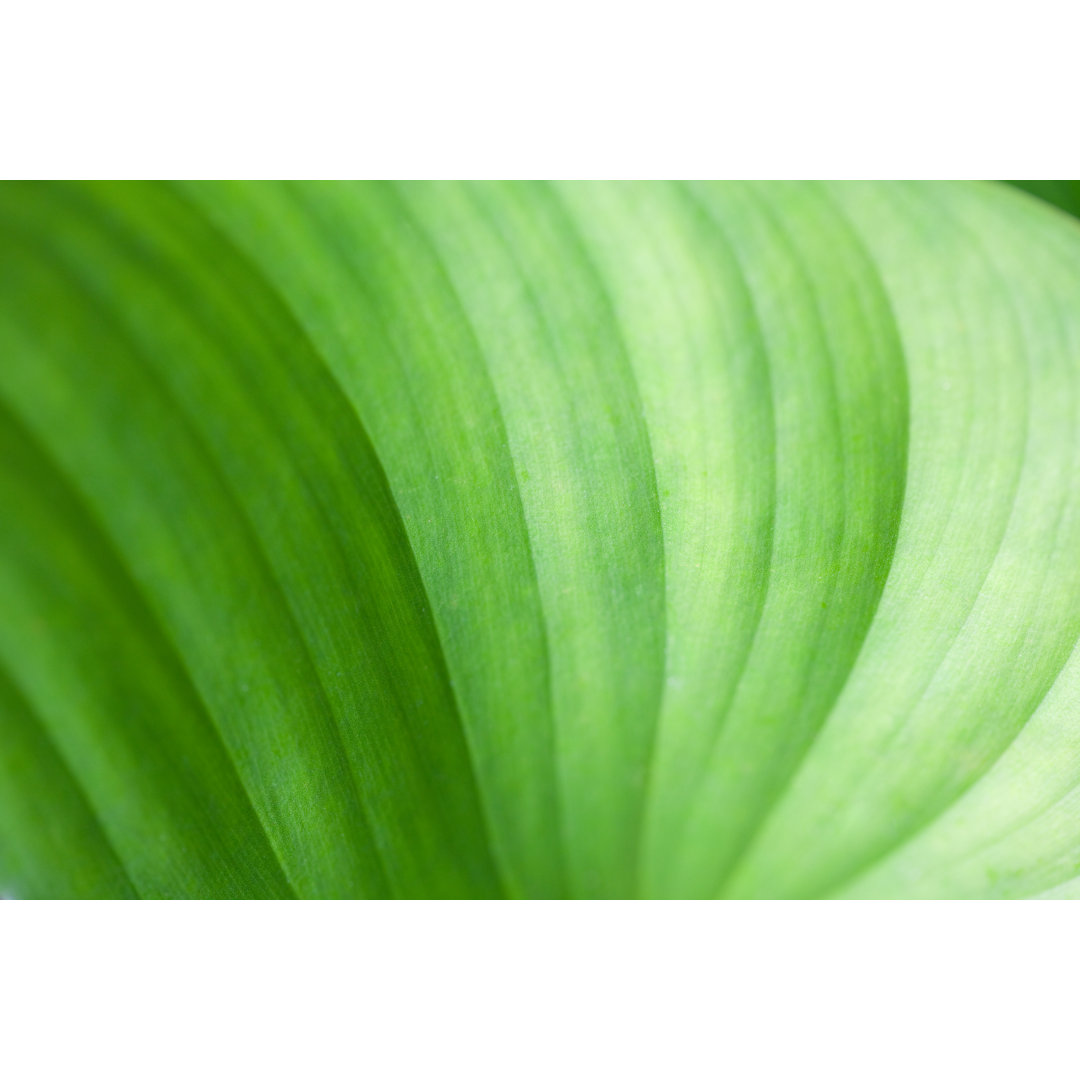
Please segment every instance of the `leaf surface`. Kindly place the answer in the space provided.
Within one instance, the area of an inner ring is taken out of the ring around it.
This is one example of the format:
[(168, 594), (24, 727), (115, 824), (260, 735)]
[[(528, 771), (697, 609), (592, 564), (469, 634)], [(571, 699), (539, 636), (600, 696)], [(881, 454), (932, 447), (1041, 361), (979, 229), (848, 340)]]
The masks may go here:
[(15, 896), (430, 897), (995, 896), (1066, 895), (1080, 872), (1080, 660), (1080, 226), (1003, 184), (534, 183), (2, 185), (0, 193), (0, 684), (0, 888)]

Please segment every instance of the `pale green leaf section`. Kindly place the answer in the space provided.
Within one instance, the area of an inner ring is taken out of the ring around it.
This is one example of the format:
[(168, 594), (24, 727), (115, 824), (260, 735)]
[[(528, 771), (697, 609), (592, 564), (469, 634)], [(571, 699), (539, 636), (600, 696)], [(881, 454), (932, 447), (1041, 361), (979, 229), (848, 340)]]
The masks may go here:
[(902, 521), (889, 580), (862, 652), (810, 757), (727, 888), (731, 894), (813, 895), (837, 888), (924, 828), (975, 784), (1008, 748), (1057, 679), (1080, 632), (1080, 487), (1076, 466), (1078, 361), (1080, 357), (1080, 235), (1003, 188), (946, 184), (930, 187), (838, 185), (832, 193), (864, 236), (891, 297), (904, 345), (911, 401), (908, 477)]

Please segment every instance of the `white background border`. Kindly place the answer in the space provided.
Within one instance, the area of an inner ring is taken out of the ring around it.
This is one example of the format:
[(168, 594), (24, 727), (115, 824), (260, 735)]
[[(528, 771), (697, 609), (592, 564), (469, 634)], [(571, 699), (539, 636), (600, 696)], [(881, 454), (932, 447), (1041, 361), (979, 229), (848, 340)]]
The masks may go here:
[(1080, 963), (1076, 908), (1066, 903), (498, 903), (131, 903), (2, 904), (2, 1064), (8, 1077), (257, 1078), (416, 1077), (531, 1078), (726, 1077), (748, 1080), (797, 1077), (884, 1080), (1054, 1077), (1076, 1074), (1076, 1000), (1070, 990)]
[(1064, 176), (1076, 171), (1080, 148), (1076, 132), (1080, 6), (1060, 0), (1029, 0), (1019, 5), (967, 0), (730, 2), (551, 0), (543, 5), (499, 0), (265, 3), (207, 0), (173, 3), (0, 0), (0, 174), (11, 176), (478, 176), (939, 177)]

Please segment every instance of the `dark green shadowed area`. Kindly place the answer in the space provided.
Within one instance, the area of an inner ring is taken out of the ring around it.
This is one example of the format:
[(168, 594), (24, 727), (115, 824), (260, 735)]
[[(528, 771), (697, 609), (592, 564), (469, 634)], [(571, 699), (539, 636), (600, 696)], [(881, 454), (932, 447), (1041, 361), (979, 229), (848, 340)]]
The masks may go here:
[[(61, 329), (77, 331), (40, 364), (29, 349), (4, 373), (3, 388), (14, 407), (33, 417), (110, 527), (194, 676), (296, 886), (302, 894), (468, 895), (498, 890), (464, 740), (407, 541), (365, 437), (299, 333), (229, 246), (167, 189), (126, 187), (77, 190), (31, 187), (7, 195), (20, 230), (48, 223), (49, 288), (65, 292), (21, 299), (20, 315), (45, 305), (73, 313)], [(78, 389), (83, 407), (120, 418), (120, 425), (96, 440), (91, 425), (54, 425)], [(108, 288), (138, 297), (138, 304), (106, 303)], [(31, 280), (28, 269), (8, 263), (23, 288)], [(79, 326), (80, 306), (99, 325)]]
[(1015, 186), (1075, 216), (1080, 217), (1080, 180), (1022, 180), (1008, 182)]

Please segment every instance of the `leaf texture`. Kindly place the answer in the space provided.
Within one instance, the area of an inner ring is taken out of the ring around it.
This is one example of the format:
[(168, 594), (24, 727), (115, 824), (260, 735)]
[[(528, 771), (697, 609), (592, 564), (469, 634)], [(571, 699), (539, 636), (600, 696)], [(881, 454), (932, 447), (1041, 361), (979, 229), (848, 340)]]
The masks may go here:
[(1070, 895), (1080, 871), (1080, 225), (1022, 193), (998, 184), (564, 183), (304, 183), (0, 185), (0, 847), (0, 887), (7, 895), (90, 897), (737, 897)]

